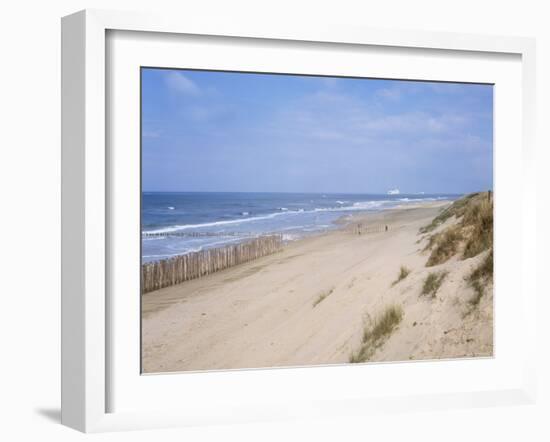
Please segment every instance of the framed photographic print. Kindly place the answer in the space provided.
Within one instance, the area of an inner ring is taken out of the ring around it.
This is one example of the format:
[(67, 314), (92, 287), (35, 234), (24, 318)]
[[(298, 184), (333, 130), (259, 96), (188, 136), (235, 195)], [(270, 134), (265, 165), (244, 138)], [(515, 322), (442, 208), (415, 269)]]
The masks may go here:
[(532, 263), (535, 254), (532, 175), (533, 149), (534, 43), (528, 39), (354, 29), (283, 28), (177, 20), (136, 14), (84, 11), (63, 19), (63, 423), (83, 431), (191, 425), (446, 407), (480, 406), (531, 402), (534, 392), (533, 347), (535, 292)]
[(493, 356), (493, 85), (258, 73), (211, 71), (141, 67), (141, 143), (142, 373), (229, 369)]

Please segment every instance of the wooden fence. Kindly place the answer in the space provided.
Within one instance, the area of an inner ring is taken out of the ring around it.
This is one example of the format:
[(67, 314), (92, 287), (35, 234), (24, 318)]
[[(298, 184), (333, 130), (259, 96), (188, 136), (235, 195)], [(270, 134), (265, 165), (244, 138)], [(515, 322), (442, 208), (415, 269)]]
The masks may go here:
[(159, 261), (142, 264), (141, 273), (141, 280), (142, 294), (197, 278), (280, 251), (283, 245), (282, 235), (270, 235), (262, 236), (233, 245), (229, 245), (219, 248), (208, 249), (177, 256)]
[(377, 224), (357, 223), (353, 223), (348, 228), (350, 232), (359, 235), (373, 233), (387, 232), (387, 231), (391, 230), (391, 226), (388, 224)]

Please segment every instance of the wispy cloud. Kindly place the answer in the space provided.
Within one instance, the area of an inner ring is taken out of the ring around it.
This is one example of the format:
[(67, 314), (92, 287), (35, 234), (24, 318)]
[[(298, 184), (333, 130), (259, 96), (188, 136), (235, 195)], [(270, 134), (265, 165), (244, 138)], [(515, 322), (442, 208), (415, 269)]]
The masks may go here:
[(329, 89), (333, 89), (337, 87), (341, 82), (342, 81), (338, 78), (332, 77), (321, 77), (321, 83), (325, 88)]
[(199, 95), (201, 91), (198, 85), (184, 75), (183, 73), (175, 71), (167, 71), (165, 75), (165, 83), (167, 87), (176, 92), (188, 95)]
[(147, 129), (144, 128), (142, 134), (143, 137), (146, 138), (160, 138), (162, 134), (163, 133), (159, 130), (155, 130)]
[(271, 135), (279, 138), (308, 139), (317, 139), (329, 143), (338, 140), (340, 144), (344, 143), (365, 145), (365, 143), (379, 145), (388, 144), (388, 141), (395, 140), (429, 139), (440, 138), (443, 142), (446, 138), (461, 139), (471, 123), (470, 117), (463, 113), (436, 111), (431, 112), (401, 109), (390, 112), (386, 109), (382, 110), (350, 94), (321, 91), (292, 102), (287, 108), (279, 110), (266, 128)]
[(440, 134), (451, 133), (467, 123), (468, 119), (462, 116), (443, 114), (431, 114), (423, 112), (406, 112), (389, 115), (384, 115), (363, 119), (362, 126), (366, 129), (371, 131), (384, 132), (386, 136), (391, 135), (408, 134), (421, 134), (427, 136), (434, 134)]
[(402, 95), (402, 91), (397, 87), (393, 87), (389, 88), (383, 88), (378, 90), (377, 93), (378, 96), (391, 101), (399, 101)]
[[(254, 176), (254, 188), (276, 191), (382, 191), (393, 186), (412, 191), (438, 191), (463, 192), (492, 187), (492, 90), (485, 86), (398, 81), (294, 77), (169, 71), (157, 72), (148, 77), (150, 87), (144, 107), (154, 124), (144, 126), (144, 153), (178, 166), (170, 179), (181, 189), (228, 188), (251, 190), (249, 177)], [(145, 162), (144, 177), (150, 183), (166, 179), (165, 169), (158, 168), (159, 161)], [(269, 165), (258, 174), (258, 164)]]

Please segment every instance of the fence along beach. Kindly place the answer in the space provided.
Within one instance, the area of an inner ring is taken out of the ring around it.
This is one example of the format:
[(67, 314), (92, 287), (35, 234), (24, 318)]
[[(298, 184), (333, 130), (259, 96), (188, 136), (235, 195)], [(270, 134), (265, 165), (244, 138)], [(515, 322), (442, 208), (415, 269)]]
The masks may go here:
[[(251, 194), (211, 193), (200, 194), (178, 193), (144, 195), (144, 205), (143, 216), (145, 228), (142, 232), (142, 265), (141, 272), (142, 294), (147, 293), (198, 278), (278, 252), (290, 241), (335, 230), (342, 230), (359, 235), (384, 232), (391, 228), (384, 221), (384, 209), (405, 205), (409, 206), (428, 201), (440, 200), (441, 195), (400, 197), (383, 195)], [(358, 218), (369, 211), (379, 211), (381, 215), (376, 221), (365, 222)]]
[[(284, 243), (282, 234), (269, 234), (246, 240), (241, 243), (189, 253), (157, 261), (142, 264), (141, 276), (142, 286), (142, 294), (150, 292), (181, 283), (263, 257), (281, 251)], [(369, 224), (362, 222), (358, 223), (350, 223), (344, 230), (350, 233), (361, 235), (362, 234), (387, 232), (390, 227), (386, 224)], [(176, 233), (161, 234), (155, 233), (142, 235), (147, 237), (162, 236), (215, 236), (220, 234), (205, 232), (180, 232)], [(220, 236), (232, 236), (230, 232)]]
[(282, 235), (276, 234), (261, 236), (235, 244), (222, 247), (203, 250), (153, 262), (142, 264), (141, 274), (142, 294), (197, 278), (268, 255), (281, 251), (283, 244)]

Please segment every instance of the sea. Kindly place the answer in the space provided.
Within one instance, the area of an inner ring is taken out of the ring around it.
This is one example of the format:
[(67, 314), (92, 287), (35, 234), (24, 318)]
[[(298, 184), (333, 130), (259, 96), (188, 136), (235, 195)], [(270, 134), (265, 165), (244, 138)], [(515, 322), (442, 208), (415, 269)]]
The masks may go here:
[(312, 193), (261, 193), (227, 192), (143, 192), (141, 214), (142, 242), (142, 262), (151, 262), (208, 248), (219, 247), (264, 234), (273, 233), (281, 234), (284, 241), (292, 241), (317, 233), (338, 228), (337, 219), (359, 212), (374, 212), (391, 209), (397, 206), (427, 201), (448, 200), (458, 199), (461, 195), (441, 194), (346, 194)]

